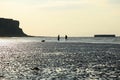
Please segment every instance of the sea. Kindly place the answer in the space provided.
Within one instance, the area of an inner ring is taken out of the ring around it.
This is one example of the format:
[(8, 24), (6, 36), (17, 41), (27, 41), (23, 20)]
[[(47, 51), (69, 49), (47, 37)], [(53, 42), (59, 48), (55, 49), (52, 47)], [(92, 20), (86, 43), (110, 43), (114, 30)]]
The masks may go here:
[(66, 41), (63, 36), (59, 42), (56, 37), (6, 37), (2, 38), (1, 36), (0, 41), (0, 80), (120, 80), (120, 37), (73, 37), (69, 37)]

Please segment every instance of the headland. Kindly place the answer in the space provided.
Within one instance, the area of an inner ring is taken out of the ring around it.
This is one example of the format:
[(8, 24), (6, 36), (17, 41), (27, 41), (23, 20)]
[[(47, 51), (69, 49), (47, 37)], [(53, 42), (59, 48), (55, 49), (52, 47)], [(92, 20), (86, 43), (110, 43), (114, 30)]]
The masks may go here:
[(22, 29), (20, 28), (19, 27), (20, 22), (17, 20), (10, 19), (6, 18), (0, 18), (0, 37), (27, 37), (28, 35), (24, 33)]

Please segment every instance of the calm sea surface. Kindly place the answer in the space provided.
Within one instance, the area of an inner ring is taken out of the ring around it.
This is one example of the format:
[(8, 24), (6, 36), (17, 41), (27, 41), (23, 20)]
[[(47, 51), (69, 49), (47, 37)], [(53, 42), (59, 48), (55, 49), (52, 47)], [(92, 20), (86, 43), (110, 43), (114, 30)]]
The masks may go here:
[[(7, 38), (0, 38), (0, 80), (120, 80), (120, 39), (119, 37), (113, 38), (93, 38), (87, 37), (83, 38), (73, 37), (67, 39), (69, 40), (65, 41), (63, 37), (60, 41), (57, 41), (57, 38), (49, 38), (41, 37), (43, 38), (37, 37), (29, 37), (17, 38), (15, 37), (9, 38), (5, 37)], [(45, 43), (40, 41), (45, 40)]]

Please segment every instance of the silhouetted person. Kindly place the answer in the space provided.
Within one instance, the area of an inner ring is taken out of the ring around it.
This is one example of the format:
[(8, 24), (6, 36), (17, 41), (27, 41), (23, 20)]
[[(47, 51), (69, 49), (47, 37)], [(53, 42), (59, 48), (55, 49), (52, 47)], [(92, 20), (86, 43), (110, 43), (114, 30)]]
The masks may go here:
[(59, 42), (60, 38), (60, 36), (59, 34), (57, 39), (58, 39)]
[(65, 40), (69, 39), (68, 38), (67, 34), (66, 36), (65, 34)]

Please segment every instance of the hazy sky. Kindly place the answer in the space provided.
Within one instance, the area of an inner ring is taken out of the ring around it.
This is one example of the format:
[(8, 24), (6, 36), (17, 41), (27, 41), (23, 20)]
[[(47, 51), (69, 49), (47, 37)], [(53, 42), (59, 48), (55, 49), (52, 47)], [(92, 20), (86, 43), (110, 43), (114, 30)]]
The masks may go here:
[(20, 26), (23, 30), (26, 33), (31, 35), (42, 36), (56, 36), (59, 34), (63, 36), (66, 34), (70, 36), (92, 36), (95, 34), (113, 34), (120, 35), (120, 0), (0, 0), (0, 17), (11, 18), (15, 19), (20, 21)]

